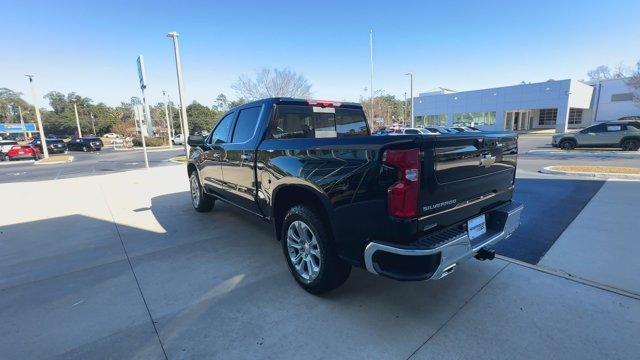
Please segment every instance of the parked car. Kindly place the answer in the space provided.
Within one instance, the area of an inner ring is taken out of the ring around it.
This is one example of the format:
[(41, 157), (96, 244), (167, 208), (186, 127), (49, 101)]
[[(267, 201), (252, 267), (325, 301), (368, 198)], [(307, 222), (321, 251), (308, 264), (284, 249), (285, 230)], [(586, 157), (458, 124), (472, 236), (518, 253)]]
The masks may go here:
[(13, 140), (0, 140), (0, 161), (4, 161), (6, 159), (6, 155), (13, 146), (18, 145), (18, 142)]
[(477, 128), (469, 126), (458, 126), (449, 128), (451, 130), (457, 132), (480, 132), (482, 131)]
[(426, 129), (433, 133), (440, 134), (453, 134), (457, 132), (452, 130), (451, 130), (443, 126), (430, 126), (424, 128)]
[(372, 136), (384, 136), (389, 135), (392, 131), (388, 129), (384, 128), (386, 129), (381, 129), (373, 133), (372, 132)]
[(122, 138), (122, 136), (118, 134), (114, 133), (107, 133), (102, 136), (106, 138), (113, 139)]
[(70, 140), (67, 144), (67, 149), (71, 151), (100, 151), (103, 146), (103, 142), (99, 138), (93, 137), (84, 137), (82, 138), (75, 138)]
[(637, 151), (640, 147), (640, 121), (614, 121), (597, 124), (576, 132), (572, 132), (557, 134), (552, 137), (552, 146), (562, 148), (560, 149), (569, 150), (580, 147), (619, 147), (626, 151)]
[(369, 272), (399, 280), (418, 280), (439, 279), (451, 273), (461, 261), (474, 256), (481, 260), (494, 258), (490, 247), (511, 235), (518, 227), (522, 205), (512, 201), (517, 155), (505, 152), (505, 143), (517, 144), (517, 133), (478, 133), (474, 136), (443, 135), (437, 136), (371, 136), (361, 104), (285, 98), (269, 98), (232, 108), (222, 117), (208, 137), (193, 134), (187, 141), (194, 148), (187, 165), (191, 201), (196, 211), (209, 212), (217, 200), (230, 203), (272, 224), (276, 238), (280, 240), (285, 260), (294, 278), (305, 291), (316, 294), (332, 290), (345, 282), (353, 266), (366, 268)]
[[(53, 154), (58, 153), (63, 153), (67, 152), (67, 147), (66, 143), (62, 140), (58, 139), (46, 139), (46, 143), (48, 152)], [(42, 144), (40, 139), (35, 139), (29, 144), (38, 148), (42, 153)]]
[(36, 147), (29, 145), (14, 145), (6, 154), (7, 158), (11, 161), (27, 159), (39, 160), (42, 156), (40, 150)]
[(173, 144), (176, 145), (182, 145), (184, 144), (184, 140), (182, 134), (177, 134), (172, 140)]

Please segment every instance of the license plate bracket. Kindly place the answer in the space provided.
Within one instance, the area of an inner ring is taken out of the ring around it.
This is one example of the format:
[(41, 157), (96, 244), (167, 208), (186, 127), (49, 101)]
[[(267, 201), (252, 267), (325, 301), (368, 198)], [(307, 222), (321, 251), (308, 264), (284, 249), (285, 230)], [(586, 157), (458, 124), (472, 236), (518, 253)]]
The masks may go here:
[(473, 240), (485, 234), (487, 231), (485, 214), (481, 215), (473, 218), (467, 221), (467, 229), (468, 235), (470, 240)]

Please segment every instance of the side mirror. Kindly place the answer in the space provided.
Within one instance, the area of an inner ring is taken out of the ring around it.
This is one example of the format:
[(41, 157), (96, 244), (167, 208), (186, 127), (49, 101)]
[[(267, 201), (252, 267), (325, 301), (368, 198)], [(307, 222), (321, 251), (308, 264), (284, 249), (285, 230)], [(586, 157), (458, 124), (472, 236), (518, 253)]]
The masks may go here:
[(188, 142), (187, 140), (188, 145), (192, 147), (196, 147), (200, 146), (204, 144), (204, 137), (201, 135), (189, 135), (188, 138)]

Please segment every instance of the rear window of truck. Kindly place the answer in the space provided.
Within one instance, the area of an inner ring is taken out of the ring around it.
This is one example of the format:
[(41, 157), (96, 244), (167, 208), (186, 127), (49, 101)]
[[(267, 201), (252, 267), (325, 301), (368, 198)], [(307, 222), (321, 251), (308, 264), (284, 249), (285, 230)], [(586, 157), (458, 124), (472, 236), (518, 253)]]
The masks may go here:
[(305, 138), (347, 137), (354, 136), (364, 136), (368, 135), (366, 121), (363, 111), (361, 109), (347, 108), (319, 108), (310, 106), (294, 105), (281, 105), (277, 107), (275, 122), (271, 130), (271, 138), (278, 139)]

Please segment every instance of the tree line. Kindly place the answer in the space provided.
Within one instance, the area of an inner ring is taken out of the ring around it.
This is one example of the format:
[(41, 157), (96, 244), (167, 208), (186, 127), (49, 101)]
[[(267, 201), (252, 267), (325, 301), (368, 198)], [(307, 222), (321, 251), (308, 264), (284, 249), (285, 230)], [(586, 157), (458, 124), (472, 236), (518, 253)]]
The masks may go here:
[[(73, 92), (66, 94), (56, 91), (51, 91), (44, 95), (51, 109), (40, 108), (44, 129), (47, 134), (64, 135), (73, 135), (77, 133), (77, 128), (74, 107), (74, 103), (77, 108), (80, 127), (83, 134), (93, 134), (100, 135), (111, 132), (134, 136), (136, 129), (134, 114), (134, 106), (141, 103), (139, 98), (133, 97), (117, 106), (109, 106), (102, 102), (95, 103), (91, 98), (85, 97)], [(243, 97), (230, 102), (224, 94), (219, 94), (210, 107), (195, 101), (188, 105), (186, 109), (191, 132), (198, 132), (210, 130), (225, 111), (229, 108), (247, 102)], [(0, 88), (0, 123), (20, 123), (20, 111), (25, 122), (36, 122), (34, 107), (22, 98), (23, 94), (7, 88)], [(164, 103), (160, 102), (150, 106), (150, 113), (155, 129), (166, 132), (166, 121)], [(171, 101), (167, 105), (173, 129), (178, 133), (181, 127), (180, 122), (179, 107)]]

